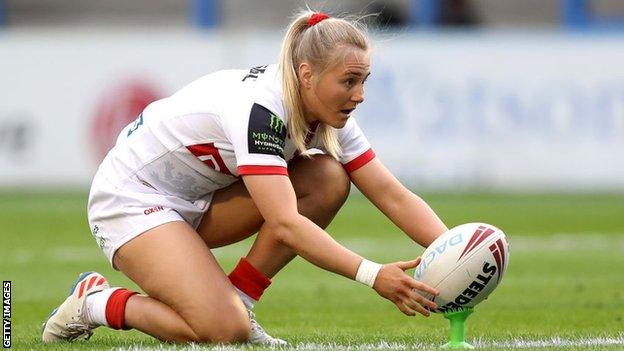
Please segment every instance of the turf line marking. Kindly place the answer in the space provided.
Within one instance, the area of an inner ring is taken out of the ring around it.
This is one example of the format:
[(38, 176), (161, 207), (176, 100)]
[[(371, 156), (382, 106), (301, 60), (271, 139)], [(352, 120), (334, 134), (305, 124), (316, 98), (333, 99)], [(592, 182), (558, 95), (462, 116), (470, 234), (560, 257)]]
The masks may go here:
[[(620, 249), (624, 250), (624, 234), (613, 234), (609, 235), (600, 233), (568, 234), (561, 233), (548, 236), (530, 236), (512, 235), (508, 237), (512, 254), (519, 252), (526, 253), (553, 252), (562, 252), (579, 251), (581, 247), (584, 253), (588, 250), (601, 251), (611, 251)], [(369, 237), (357, 238), (351, 237), (337, 240), (346, 247), (362, 255), (378, 255), (380, 248), (384, 248), (386, 252), (392, 252), (394, 256), (409, 256), (422, 253), (424, 249), (413, 242), (407, 237), (394, 234), (389, 234), (377, 238)], [(251, 244), (250, 241), (211, 250), (218, 258), (239, 257), (246, 254)]]
[[(556, 337), (545, 339), (533, 340), (526, 338), (521, 338), (497, 341), (489, 341), (481, 339), (473, 340), (468, 340), (471, 344), (477, 348), (488, 348), (532, 349), (559, 347), (583, 347), (624, 345), (624, 334), (614, 337), (604, 337), (588, 338), (568, 339)], [(325, 343), (303, 343), (293, 344), (289, 347), (275, 348), (279, 350), (282, 349), (307, 351), (316, 350), (357, 351), (356, 350), (370, 351), (377, 350), (403, 350), (426, 349), (437, 349), (442, 345), (426, 343), (402, 343), (381, 341), (377, 343), (349, 344)], [(162, 347), (154, 347), (136, 346), (128, 348), (114, 348), (113, 350), (119, 351), (168, 350), (199, 350), (232, 351), (246, 349), (246, 346), (233, 346), (229, 345), (219, 346), (211, 346), (195, 344), (191, 344), (187, 346), (169, 345), (162, 345)]]
[[(547, 236), (508, 236), (511, 252), (527, 252), (531, 253), (544, 252), (568, 252), (578, 250), (581, 246), (583, 250), (610, 251), (616, 249), (624, 249), (624, 235), (619, 234), (617, 235), (593, 234), (589, 233), (585, 235), (576, 235), (558, 234)], [(408, 253), (421, 253), (424, 249), (404, 237), (394, 236), (395, 237), (372, 238), (349, 238), (341, 240), (342, 244), (358, 253), (365, 254), (369, 254), (378, 252), (380, 247), (391, 248), (396, 255)]]
[(601, 346), (624, 345), (624, 334), (617, 337), (603, 337), (591, 338), (569, 339), (554, 337), (549, 339), (533, 340), (521, 338), (503, 341), (485, 341), (481, 339), (474, 341), (473, 346), (478, 347), (518, 348), (537, 348), (560, 347), (578, 347)]
[[(624, 235), (589, 234), (585, 235), (570, 235), (559, 234), (545, 237), (510, 236), (509, 238), (512, 255), (516, 253), (563, 252), (571, 252), (592, 250), (613, 252), (615, 250), (624, 250)], [(55, 246), (42, 251), (34, 251), (29, 248), (21, 247), (13, 249), (0, 258), (0, 262), (6, 261), (14, 264), (25, 265), (32, 262), (40, 262), (44, 260), (55, 262), (102, 262), (106, 260), (94, 241), (90, 245), (82, 246)], [(424, 249), (412, 242), (406, 237), (395, 236), (380, 238), (349, 238), (340, 240), (345, 246), (365, 256), (374, 255), (379, 255), (380, 248), (384, 248), (384, 252), (391, 252), (394, 258), (405, 258), (422, 253)], [(251, 245), (251, 241), (245, 241), (233, 245), (212, 250), (217, 257), (223, 259), (231, 258), (237, 259), (246, 254)]]

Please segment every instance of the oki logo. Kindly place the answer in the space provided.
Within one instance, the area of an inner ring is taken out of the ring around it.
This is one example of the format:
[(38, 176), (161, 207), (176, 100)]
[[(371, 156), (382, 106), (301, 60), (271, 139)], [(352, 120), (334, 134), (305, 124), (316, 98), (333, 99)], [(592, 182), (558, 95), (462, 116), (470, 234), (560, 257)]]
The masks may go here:
[(145, 210), (144, 213), (146, 215), (152, 214), (152, 213), (164, 210), (164, 207), (162, 206), (156, 206)]

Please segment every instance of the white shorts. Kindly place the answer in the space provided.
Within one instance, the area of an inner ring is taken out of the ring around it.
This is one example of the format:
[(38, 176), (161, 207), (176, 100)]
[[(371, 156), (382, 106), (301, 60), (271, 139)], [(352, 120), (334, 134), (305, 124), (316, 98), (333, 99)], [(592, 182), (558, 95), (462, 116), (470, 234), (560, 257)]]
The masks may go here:
[(148, 230), (165, 223), (176, 221), (184, 221), (196, 229), (199, 225), (204, 214), (209, 208), (214, 193), (209, 194), (196, 201), (192, 202), (176, 197), (162, 194), (137, 180), (128, 180), (121, 186), (115, 185), (98, 172), (93, 181), (88, 202), (88, 220), (92, 234), (114, 269), (113, 256), (118, 248)]

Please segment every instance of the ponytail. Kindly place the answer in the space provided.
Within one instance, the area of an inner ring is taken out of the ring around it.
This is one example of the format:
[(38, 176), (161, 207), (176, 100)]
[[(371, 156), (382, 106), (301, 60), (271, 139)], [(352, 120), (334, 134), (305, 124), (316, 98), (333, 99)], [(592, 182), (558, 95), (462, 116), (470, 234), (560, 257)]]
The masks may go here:
[[(302, 155), (306, 155), (305, 137), (308, 131), (309, 126), (305, 119), (303, 105), (300, 94), (299, 78), (297, 74), (299, 65), (305, 61), (310, 63), (322, 72), (333, 64), (332, 50), (342, 45), (346, 45), (366, 50), (370, 47), (363, 28), (359, 28), (356, 22), (340, 18), (330, 17), (322, 13), (317, 13), (310, 11), (303, 11), (292, 21), (284, 38), (279, 60), (279, 69), (282, 75), (283, 97), (286, 110), (289, 116), (288, 131), (297, 151)], [(316, 132), (321, 144), (332, 157), (338, 159), (342, 153), (339, 142), (336, 129), (328, 125), (321, 123)]]

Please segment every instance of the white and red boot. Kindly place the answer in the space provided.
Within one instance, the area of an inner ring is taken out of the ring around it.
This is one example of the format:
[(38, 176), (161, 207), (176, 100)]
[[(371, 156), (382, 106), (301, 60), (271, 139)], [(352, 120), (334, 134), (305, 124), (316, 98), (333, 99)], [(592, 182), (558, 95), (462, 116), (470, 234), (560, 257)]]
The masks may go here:
[(282, 346), (288, 343), (281, 339), (273, 337), (266, 332), (255, 319), (255, 315), (252, 310), (255, 304), (261, 297), (265, 289), (271, 284), (271, 280), (266, 277), (248, 262), (245, 258), (241, 258), (234, 270), (228, 276), (231, 282), (235, 287), (248, 312), (251, 324), (251, 338), (247, 341), (251, 344), (273, 346)]
[(87, 272), (81, 274), (71, 287), (69, 295), (61, 305), (52, 311), (43, 325), (42, 332), (42, 340), (47, 343), (61, 341), (73, 341), (79, 339), (89, 339), (93, 333), (93, 329), (102, 326), (108, 326), (115, 329), (127, 329), (124, 323), (125, 308), (128, 298), (137, 293), (121, 288), (111, 288), (105, 278), (97, 272)]

